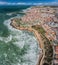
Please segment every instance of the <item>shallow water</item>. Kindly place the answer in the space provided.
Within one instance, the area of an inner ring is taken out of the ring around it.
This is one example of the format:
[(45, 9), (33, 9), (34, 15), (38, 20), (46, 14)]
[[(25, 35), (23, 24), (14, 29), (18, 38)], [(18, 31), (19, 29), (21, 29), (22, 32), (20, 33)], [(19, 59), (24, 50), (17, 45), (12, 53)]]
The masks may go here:
[(40, 50), (41, 50), (35, 37), (33, 33), (27, 31), (23, 31), (19, 30), (16, 29), (11, 26), (10, 25), (10, 21), (11, 23), (10, 18), (14, 18), (13, 17), (12, 15), (11, 17), (5, 14), (3, 15), (4, 14), (0, 14), (1, 18), (0, 16), (0, 65), (36, 65), (40, 52)]

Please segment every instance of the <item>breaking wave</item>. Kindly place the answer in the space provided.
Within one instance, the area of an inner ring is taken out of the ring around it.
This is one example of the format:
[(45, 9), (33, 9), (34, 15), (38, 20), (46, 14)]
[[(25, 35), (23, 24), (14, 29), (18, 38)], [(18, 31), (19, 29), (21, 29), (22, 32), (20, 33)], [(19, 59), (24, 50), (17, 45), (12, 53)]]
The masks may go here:
[[(0, 37), (0, 40), (3, 41), (8, 44), (10, 42), (11, 42), (15, 45), (21, 49), (26, 50), (26, 52), (22, 57), (22, 58), (21, 60), (19, 57), (19, 62), (18, 62), (14, 65), (36, 65), (37, 61), (39, 57), (39, 55), (41, 50), (35, 37), (34, 38), (33, 32), (31, 35), (31, 32), (18, 30), (14, 28), (10, 25), (11, 19), (4, 21), (4, 25), (6, 25), (10, 31), (10, 35), (7, 37)], [(21, 62), (22, 59), (25, 59), (24, 60), (24, 62)], [(25, 45), (27, 49), (27, 51), (24, 47)], [(27, 45), (28, 46), (26, 46), (26, 45)]]

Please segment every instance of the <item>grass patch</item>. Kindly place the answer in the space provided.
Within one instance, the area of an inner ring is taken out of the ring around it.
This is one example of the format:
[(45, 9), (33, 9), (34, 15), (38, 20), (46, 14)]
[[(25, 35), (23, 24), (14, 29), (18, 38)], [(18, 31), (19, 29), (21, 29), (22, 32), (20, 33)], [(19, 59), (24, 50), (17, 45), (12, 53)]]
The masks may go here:
[(31, 27), (38, 31), (38, 34), (39, 32), (41, 36), (43, 41), (44, 41), (45, 54), (45, 56), (44, 60), (48, 62), (49, 65), (53, 64), (52, 63), (53, 55), (53, 49), (51, 45), (51, 43), (45, 36), (45, 31), (41, 26), (37, 25)]
[(38, 25), (33, 26), (31, 27), (33, 28), (43, 35), (45, 34), (45, 30), (40, 26)]

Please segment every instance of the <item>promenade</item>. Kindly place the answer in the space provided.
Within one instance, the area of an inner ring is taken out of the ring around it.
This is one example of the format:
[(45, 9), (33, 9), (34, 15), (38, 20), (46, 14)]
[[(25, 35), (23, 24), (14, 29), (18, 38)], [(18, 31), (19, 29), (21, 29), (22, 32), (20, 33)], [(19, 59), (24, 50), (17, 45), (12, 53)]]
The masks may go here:
[(43, 62), (43, 60), (45, 56), (45, 53), (44, 44), (41, 36), (40, 33), (39, 33), (34, 29), (31, 27), (22, 27), (24, 26), (19, 27), (15, 24), (17, 23), (13, 23), (16, 21), (12, 21), (14, 22), (11, 22), (11, 25), (15, 28), (21, 30), (27, 30), (33, 33), (34, 33), (35, 36), (38, 41), (38, 45), (39, 45), (41, 49), (41, 53), (37, 63), (37, 65), (43, 65), (44, 60)]

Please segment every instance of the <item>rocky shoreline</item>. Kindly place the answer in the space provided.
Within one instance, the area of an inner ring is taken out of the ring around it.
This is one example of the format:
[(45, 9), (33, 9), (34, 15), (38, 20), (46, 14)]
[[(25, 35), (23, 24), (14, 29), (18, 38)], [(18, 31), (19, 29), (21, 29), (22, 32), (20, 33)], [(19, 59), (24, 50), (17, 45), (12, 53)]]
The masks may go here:
[[(53, 43), (52, 40), (49, 40), (49, 39), (54, 39), (55, 38), (54, 33), (52, 31), (54, 31), (50, 29), (50, 27), (49, 28), (47, 24), (48, 22), (47, 22), (47, 19), (50, 22), (50, 18), (51, 18), (51, 21), (53, 21), (53, 19), (51, 17), (55, 15), (53, 14), (54, 13), (54, 9), (49, 7), (40, 7), (38, 8), (38, 7), (32, 7), (30, 10), (28, 10), (25, 12), (26, 14), (22, 17), (21, 18), (16, 18), (11, 20), (11, 26), (13, 26), (15, 28), (19, 30), (26, 30), (31, 32), (34, 33), (34, 34), (38, 41), (41, 49), (43, 50), (41, 52), (40, 58), (37, 64), (37, 65), (52, 65), (52, 61), (53, 61), (53, 47), (52, 44)], [(50, 37), (50, 36), (47, 37), (46, 35), (48, 35), (50, 33), (50, 34), (53, 34), (51, 37), (54, 37), (54, 38), (47, 38)], [(50, 30), (49, 32), (48, 30)], [(40, 15), (42, 15), (40, 16)], [(47, 15), (45, 16), (45, 15)], [(48, 10), (47, 10), (48, 9)], [(36, 16), (35, 15), (36, 15)], [(51, 17), (50, 17), (51, 16)], [(50, 17), (50, 18), (49, 18)], [(51, 32), (52, 32), (52, 33)]]
[(32, 32), (33, 32), (38, 41), (40, 48), (42, 49), (41, 52), (38, 63), (36, 64), (39, 65), (43, 65), (43, 60), (45, 56), (45, 51), (44, 46), (40, 33), (38, 35), (38, 32), (34, 29), (31, 27), (27, 27), (19, 26), (21, 27), (17, 26), (17, 25), (15, 21), (11, 21), (10, 25), (15, 28), (19, 30), (26, 30)]

